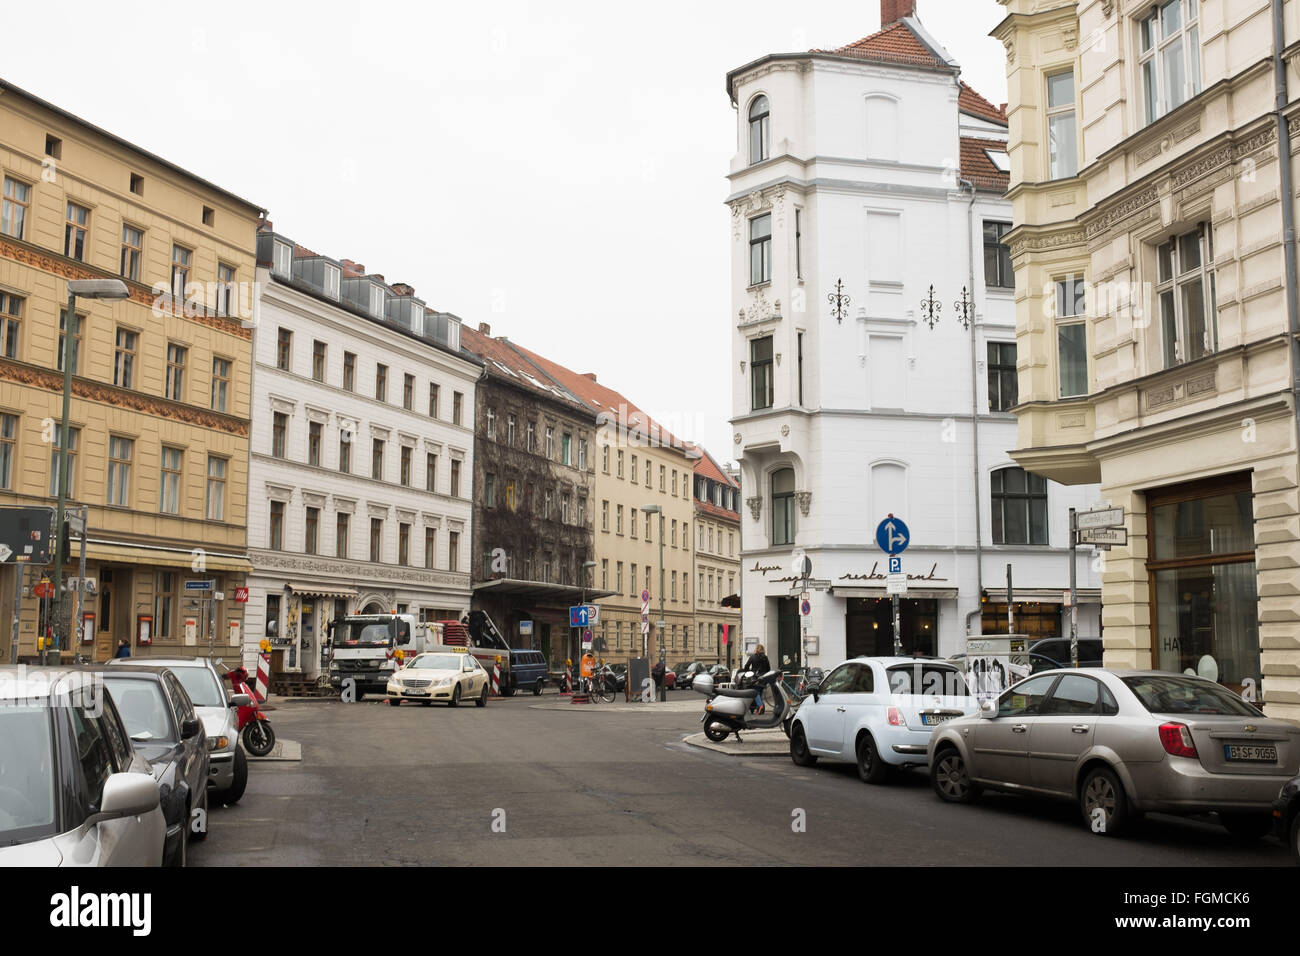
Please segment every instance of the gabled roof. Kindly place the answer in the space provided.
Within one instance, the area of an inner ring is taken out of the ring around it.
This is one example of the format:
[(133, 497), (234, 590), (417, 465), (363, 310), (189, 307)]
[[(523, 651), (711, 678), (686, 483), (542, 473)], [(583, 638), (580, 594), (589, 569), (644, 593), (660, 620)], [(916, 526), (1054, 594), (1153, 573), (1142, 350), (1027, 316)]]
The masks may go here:
[(1005, 126), (1009, 124), (1004, 109), (995, 106), (984, 98), (968, 84), (960, 80), (959, 111)]
[(976, 188), (1006, 192), (1009, 186), (1009, 172), (1004, 172), (998, 168), (987, 155), (986, 150), (1007, 153), (1007, 144), (999, 140), (992, 140), (969, 137), (961, 137), (960, 141), (962, 178), (970, 181)]
[(730, 488), (739, 489), (739, 484), (721, 468), (711, 454), (702, 446), (698, 446), (702, 456), (697, 460), (694, 469), (695, 473), (703, 477), (713, 480)]
[(520, 389), (545, 396), (552, 400), (569, 406), (581, 414), (591, 414), (590, 409), (583, 401), (528, 360), (505, 338), (496, 339), (463, 325), (461, 331), (461, 347), (483, 360), (489, 376), (507, 382)]
[(898, 21), (871, 35), (836, 49), (810, 51), (877, 62), (897, 63), (948, 70), (954, 65), (943, 51), (933, 46), (912, 18), (908, 17)]

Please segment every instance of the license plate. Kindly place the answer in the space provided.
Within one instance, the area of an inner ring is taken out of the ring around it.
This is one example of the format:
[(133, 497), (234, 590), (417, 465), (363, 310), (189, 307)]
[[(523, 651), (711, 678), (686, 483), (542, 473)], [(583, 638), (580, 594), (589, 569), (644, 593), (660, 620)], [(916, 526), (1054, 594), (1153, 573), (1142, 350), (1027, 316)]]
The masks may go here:
[(415, 696), (428, 695), (430, 691), (422, 689), (413, 690), (408, 689), (404, 691), (404, 695)]
[(1272, 745), (1230, 745), (1224, 745), (1226, 760), (1231, 761), (1256, 762), (1277, 762), (1277, 748)]
[(931, 714), (922, 714), (922, 724), (926, 726), (936, 725), (945, 723), (953, 719), (957, 715)]

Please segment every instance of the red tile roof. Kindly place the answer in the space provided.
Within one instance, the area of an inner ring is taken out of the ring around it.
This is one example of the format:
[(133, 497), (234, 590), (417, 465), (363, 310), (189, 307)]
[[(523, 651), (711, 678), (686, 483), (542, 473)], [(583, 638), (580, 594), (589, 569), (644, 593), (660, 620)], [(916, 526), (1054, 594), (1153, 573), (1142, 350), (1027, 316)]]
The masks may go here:
[(475, 330), (466, 325), (461, 326), (461, 347), (484, 361), (489, 375), (529, 392), (544, 395), (553, 400), (569, 406), (580, 413), (590, 414), (590, 410), (578, 397), (540, 370), (526, 358), (507, 339), (496, 339)]
[(694, 501), (696, 509), (701, 512), (717, 518), (735, 521), (739, 521), (739, 512), (730, 510), (716, 505), (708, 501), (702, 501), (697, 498)]
[(1006, 126), (1008, 122), (1004, 108), (996, 107), (982, 96), (964, 81), (960, 81), (959, 110), (970, 114)]
[(966, 137), (961, 137), (960, 143), (961, 157), (961, 176), (979, 188), (1004, 192), (1009, 187), (1009, 173), (999, 170), (985, 152), (986, 149), (1006, 153), (1007, 143), (1000, 141)]
[(718, 482), (728, 487), (739, 489), (739, 484), (731, 476), (724, 472), (709, 452), (701, 446), (698, 446), (702, 456), (697, 461), (694, 468), (695, 473), (701, 476)]
[(908, 64), (948, 70), (952, 68), (935, 54), (905, 22), (901, 20), (877, 32), (845, 46), (830, 50), (814, 50), (810, 52), (829, 54), (873, 61)]

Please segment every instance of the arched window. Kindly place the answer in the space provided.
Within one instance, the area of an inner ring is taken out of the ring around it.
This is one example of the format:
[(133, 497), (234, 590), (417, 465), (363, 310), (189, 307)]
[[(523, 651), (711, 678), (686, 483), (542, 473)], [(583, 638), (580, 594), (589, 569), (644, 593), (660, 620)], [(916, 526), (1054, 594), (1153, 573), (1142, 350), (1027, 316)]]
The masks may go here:
[(990, 478), (992, 514), (992, 543), (999, 545), (1044, 545), (1048, 544), (1047, 481), (1040, 476), (1030, 474), (1017, 467), (1009, 467), (992, 472)]
[(768, 98), (764, 95), (760, 95), (752, 101), (749, 111), (749, 148), (750, 164), (752, 165), (767, 159), (769, 154), (769, 118), (770, 112)]
[(786, 468), (774, 472), (771, 477), (772, 501), (772, 545), (789, 545), (794, 543), (795, 530), (794, 469)]

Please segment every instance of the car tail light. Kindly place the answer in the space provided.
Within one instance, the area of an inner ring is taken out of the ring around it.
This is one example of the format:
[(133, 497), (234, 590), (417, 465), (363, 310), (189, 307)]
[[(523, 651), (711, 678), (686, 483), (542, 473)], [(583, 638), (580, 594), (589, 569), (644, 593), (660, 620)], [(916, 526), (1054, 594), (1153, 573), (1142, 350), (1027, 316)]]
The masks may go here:
[(1198, 757), (1197, 751), (1189, 729), (1185, 724), (1174, 722), (1168, 722), (1160, 726), (1159, 731), (1161, 742), (1166, 752), (1172, 755), (1186, 757)]
[(888, 722), (890, 726), (897, 726), (906, 727), (906, 723), (901, 713), (897, 707), (891, 706), (888, 710)]

